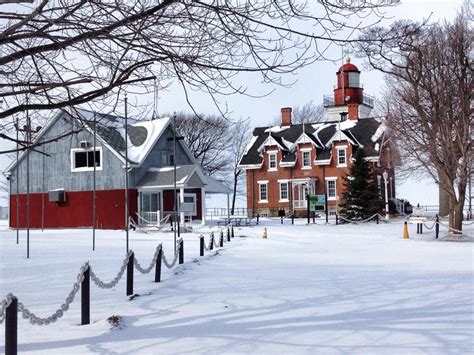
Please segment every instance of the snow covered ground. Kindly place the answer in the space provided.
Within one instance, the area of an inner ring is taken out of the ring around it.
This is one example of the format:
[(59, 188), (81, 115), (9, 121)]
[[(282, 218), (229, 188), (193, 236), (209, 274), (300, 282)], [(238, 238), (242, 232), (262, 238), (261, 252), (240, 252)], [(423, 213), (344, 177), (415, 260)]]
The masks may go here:
[[(474, 354), (474, 243), (434, 241), (432, 231), (416, 236), (416, 226), (410, 226), (410, 240), (402, 240), (402, 223), (351, 225), (304, 225), (304, 221), (297, 221), (298, 225), (279, 225), (277, 221), (263, 220), (260, 226), (236, 228), (236, 237), (222, 248), (199, 259), (198, 234), (185, 234), (185, 263), (170, 270), (163, 266), (163, 283), (153, 283), (153, 273), (143, 275), (135, 271), (135, 292), (141, 296), (130, 301), (125, 295), (125, 278), (113, 290), (101, 290), (91, 283), (91, 325), (80, 326), (80, 292), (66, 315), (51, 326), (35, 326), (19, 318), (19, 353), (54, 354), (89, 353), (112, 354), (219, 353), (372, 354)], [(125, 255), (124, 231), (98, 231), (96, 252), (91, 251), (91, 230), (32, 231), (31, 236), (31, 258), (27, 261), (25, 235), (21, 233), (20, 245), (15, 244), (15, 231), (2, 230), (0, 241), (0, 298), (12, 291), (32, 312), (44, 317), (55, 311), (63, 302), (71, 288), (81, 265), (88, 260), (96, 274), (107, 281), (115, 276)], [(158, 244), (163, 241), (165, 254), (172, 260), (173, 234), (147, 234), (131, 232), (130, 245), (142, 267), (148, 265)], [(121, 327), (113, 328), (106, 320), (113, 315), (122, 316)], [(0, 333), (0, 353), (5, 351), (3, 324)], [(474, 237), (474, 225), (467, 227), (468, 233)], [(265, 226), (269, 239), (261, 238)]]

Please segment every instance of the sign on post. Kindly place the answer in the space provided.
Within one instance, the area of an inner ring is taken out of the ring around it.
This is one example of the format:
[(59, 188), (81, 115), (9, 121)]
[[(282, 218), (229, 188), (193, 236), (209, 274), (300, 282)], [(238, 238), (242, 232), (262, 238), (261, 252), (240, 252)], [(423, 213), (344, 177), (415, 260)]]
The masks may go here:
[(315, 211), (313, 212), (320, 211), (324, 211), (325, 209), (325, 195), (310, 195), (309, 198), (310, 207), (310, 211)]

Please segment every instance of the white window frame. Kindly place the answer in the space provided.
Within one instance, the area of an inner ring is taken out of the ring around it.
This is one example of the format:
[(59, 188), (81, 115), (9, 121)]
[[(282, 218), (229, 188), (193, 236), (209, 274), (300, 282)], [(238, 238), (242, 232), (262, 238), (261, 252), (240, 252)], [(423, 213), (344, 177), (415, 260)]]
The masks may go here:
[[(325, 181), (326, 185), (326, 190), (328, 198), (328, 202), (329, 200), (333, 201), (338, 199), (337, 190), (337, 177), (326, 177)], [(330, 192), (329, 183), (330, 182), (334, 182), (334, 196), (330, 196), (329, 190)]]
[[(279, 182), (280, 192), (280, 197), (279, 202), (288, 202), (289, 200), (289, 185), (288, 181), (281, 181)], [(285, 185), (286, 185), (286, 198), (283, 198), (282, 195), (282, 186)]]
[[(268, 203), (268, 180), (264, 180), (266, 181), (258, 181), (258, 189), (259, 203)], [(261, 199), (262, 195), (261, 186), (264, 185), (266, 186), (266, 199)]]
[[(277, 152), (275, 151), (269, 151), (268, 153), (267, 151), (268, 157), (268, 171), (276, 171), (278, 170), (277, 157)], [(274, 161), (275, 165), (273, 168), (271, 165), (271, 161), (272, 163), (271, 157), (274, 157)]]
[[(70, 156), (71, 172), (78, 172), (93, 171), (94, 167), (84, 167), (76, 168), (75, 165), (75, 154), (81, 152), (89, 152), (94, 151), (93, 147), (89, 148), (72, 148), (70, 152)], [(100, 165), (96, 166), (96, 170), (98, 171), (103, 170), (103, 152), (102, 147), (97, 147), (96, 146), (95, 151), (99, 151), (100, 161)]]
[[(336, 146), (337, 154), (337, 167), (347, 167), (347, 146)], [(344, 153), (344, 163), (340, 163), (340, 159), (342, 156), (341, 154), (340, 156), (340, 151), (343, 151)]]
[[(301, 158), (302, 156), (301, 164), (301, 168), (302, 170), (306, 170), (311, 169), (311, 153), (312, 149), (310, 148), (306, 148), (308, 149), (301, 149)], [(305, 161), (304, 157), (305, 153), (308, 153), (309, 155), (309, 165), (305, 165)]]

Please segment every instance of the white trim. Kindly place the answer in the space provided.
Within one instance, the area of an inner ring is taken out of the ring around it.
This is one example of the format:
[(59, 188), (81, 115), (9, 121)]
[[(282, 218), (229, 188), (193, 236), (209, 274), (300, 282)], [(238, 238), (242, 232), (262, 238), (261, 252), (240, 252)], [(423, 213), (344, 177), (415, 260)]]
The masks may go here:
[[(276, 171), (278, 170), (278, 166), (277, 153), (279, 151), (269, 151), (268, 153), (267, 151), (268, 157), (268, 171)], [(275, 167), (271, 167), (271, 161), (270, 157), (273, 156), (274, 158)]]
[[(91, 148), (71, 148), (70, 151), (70, 156), (71, 172), (82, 172), (93, 171), (95, 167), (84, 167), (76, 168), (75, 165), (75, 153), (82, 152), (94, 152), (94, 147), (89, 147)], [(100, 165), (96, 167), (96, 171), (100, 171), (103, 170), (103, 151), (101, 146), (96, 146), (95, 151), (99, 151), (99, 157)]]
[[(300, 149), (301, 155), (301, 169), (304, 170), (310, 170), (312, 167), (311, 161), (312, 163), (311, 155), (312, 149), (310, 148), (306, 148), (304, 149)], [(309, 160), (309, 165), (305, 165), (304, 162), (304, 153), (305, 153), (307, 152), (309, 153), (309, 157), (308, 162)]]
[(258, 183), (256, 184), (268, 184), (269, 182), (269, 180), (261, 180), (256, 182)]
[[(347, 162), (348, 158), (347, 153), (347, 146), (335, 146), (335, 147), (337, 154), (336, 162), (337, 162), (336, 166), (339, 167), (347, 167)], [(341, 164), (340, 161), (340, 157), (342, 157), (339, 153), (341, 152), (339, 151), (344, 151), (344, 159), (345, 163)]]
[(257, 164), (238, 165), (238, 167), (245, 170), (260, 169), (262, 168), (263, 162), (263, 160), (261, 163)]
[(278, 179), (277, 182), (282, 183), (289, 182), (292, 180), (288, 179)]
[[(328, 198), (328, 201), (334, 201), (338, 200), (337, 189), (337, 181), (338, 177), (326, 177), (325, 179), (326, 189)], [(335, 196), (329, 196), (329, 189), (328, 182), (330, 181), (334, 181), (334, 188)]]

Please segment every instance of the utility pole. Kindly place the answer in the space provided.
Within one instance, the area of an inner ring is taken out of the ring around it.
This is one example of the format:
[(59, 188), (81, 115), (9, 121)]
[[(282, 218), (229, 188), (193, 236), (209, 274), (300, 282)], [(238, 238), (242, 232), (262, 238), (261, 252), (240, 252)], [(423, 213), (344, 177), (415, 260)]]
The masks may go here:
[[(15, 126), (16, 130), (25, 133), (26, 143), (26, 151), (25, 149), (26, 155), (26, 187), (27, 191), (26, 202), (26, 218), (27, 240), (27, 258), (29, 258), (29, 252), (30, 218), (30, 183), (29, 179), (30, 171), (29, 163), (30, 157), (30, 148), (32, 137), (32, 132), (38, 132), (42, 127), (38, 126), (33, 130), (31, 126), (31, 122), (28, 109), (26, 111), (26, 125), (22, 126), (24, 127), (20, 129), (16, 123)], [(26, 103), (28, 106), (28, 96), (26, 99)], [(18, 184), (18, 176), (17, 178), (17, 186)]]
[(128, 198), (129, 200), (128, 191), (129, 186), (128, 175), (128, 119), (128, 110), (127, 106), (128, 102), (127, 93), (125, 93), (125, 220), (126, 242), (126, 250), (128, 254), (129, 248), (129, 232), (128, 213), (129, 215), (128, 206)]

